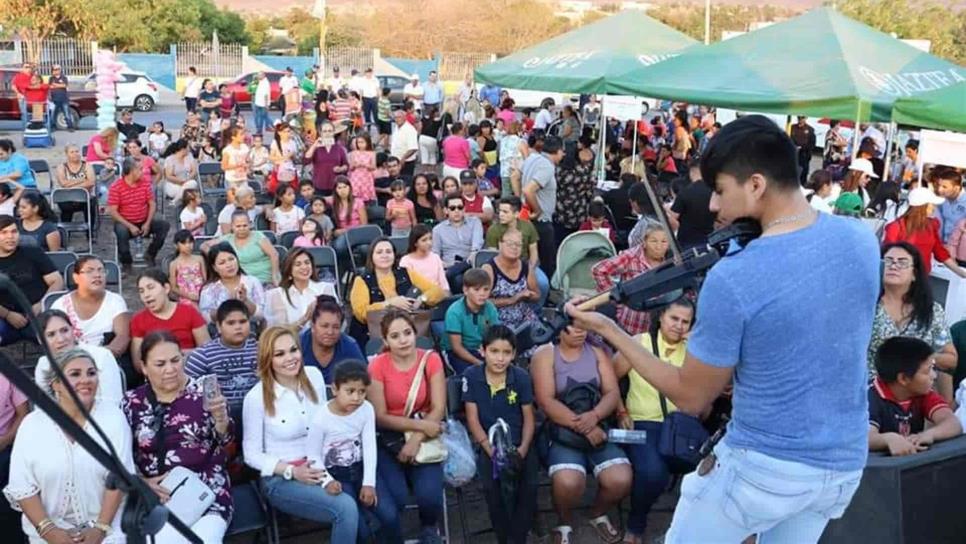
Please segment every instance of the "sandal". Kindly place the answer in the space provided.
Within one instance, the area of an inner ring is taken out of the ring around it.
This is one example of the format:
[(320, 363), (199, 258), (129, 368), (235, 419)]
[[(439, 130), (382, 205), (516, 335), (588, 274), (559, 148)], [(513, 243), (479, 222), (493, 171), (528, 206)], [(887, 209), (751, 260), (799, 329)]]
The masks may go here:
[(613, 526), (606, 513), (596, 518), (589, 520), (590, 525), (593, 527), (601, 541), (607, 544), (618, 544), (622, 541), (623, 534), (613, 527)]
[(556, 535), (559, 535), (559, 539), (554, 536), (552, 540), (553, 544), (570, 544), (569, 537), (573, 530), (571, 526), (562, 525), (555, 527), (551, 530), (551, 533), (556, 533)]

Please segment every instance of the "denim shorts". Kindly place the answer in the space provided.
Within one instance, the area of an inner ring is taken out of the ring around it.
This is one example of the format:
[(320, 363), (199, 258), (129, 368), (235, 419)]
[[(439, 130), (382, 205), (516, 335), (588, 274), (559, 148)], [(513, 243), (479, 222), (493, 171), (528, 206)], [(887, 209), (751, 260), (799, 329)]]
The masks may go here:
[(623, 450), (614, 443), (607, 443), (601, 448), (587, 452), (582, 451), (551, 441), (547, 457), (548, 472), (551, 477), (556, 471), (568, 469), (578, 471), (586, 475), (588, 468), (592, 469), (595, 477), (602, 471), (612, 466), (630, 463)]

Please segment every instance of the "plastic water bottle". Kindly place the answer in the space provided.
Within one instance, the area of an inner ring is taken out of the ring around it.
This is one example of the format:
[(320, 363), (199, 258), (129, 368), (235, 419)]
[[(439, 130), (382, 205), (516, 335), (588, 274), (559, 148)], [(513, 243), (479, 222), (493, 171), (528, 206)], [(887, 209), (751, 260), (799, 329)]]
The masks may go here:
[(142, 260), (144, 252), (143, 245), (143, 238), (140, 236), (134, 238), (133, 242), (134, 244), (134, 248), (133, 252), (135, 260)]
[(646, 444), (647, 431), (641, 430), (609, 429), (608, 434), (608, 441), (616, 443), (629, 444)]

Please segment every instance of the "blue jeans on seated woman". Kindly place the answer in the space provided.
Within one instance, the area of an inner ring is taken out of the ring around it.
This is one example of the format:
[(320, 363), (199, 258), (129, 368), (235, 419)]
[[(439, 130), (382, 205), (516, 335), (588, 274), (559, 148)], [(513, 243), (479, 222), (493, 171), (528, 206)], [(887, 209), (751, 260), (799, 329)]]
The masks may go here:
[(653, 421), (634, 421), (634, 429), (646, 431), (646, 442), (642, 444), (629, 444), (624, 447), (633, 469), (633, 484), (631, 496), (631, 509), (628, 518), (627, 530), (631, 535), (640, 536), (645, 533), (647, 518), (651, 508), (665, 490), (670, 480), (670, 471), (667, 464), (658, 449), (660, 441), (662, 423)]
[[(443, 471), (441, 463), (420, 465), (400, 463), (397, 458), (383, 448), (378, 448), (377, 488), (388, 492), (379, 494), (379, 501), (383, 502), (395, 512), (399, 512), (409, 503), (410, 491), (418, 507), (420, 523), (423, 530), (436, 530), (443, 508)], [(333, 537), (333, 542), (337, 542)]]
[(379, 526), (376, 532), (376, 541), (380, 544), (403, 544), (399, 513), (392, 502), (386, 500), (386, 491), (383, 486), (376, 486), (377, 501), (374, 507), (366, 507), (359, 502), (359, 495), (362, 485), (363, 466), (361, 462), (349, 467), (333, 467), (329, 469), (329, 473), (340, 482), (344, 494), (354, 498), (359, 509), (359, 519), (358, 542), (369, 542), (373, 534), (369, 524), (367, 513), (371, 513), (376, 518)]
[(299, 518), (332, 525), (331, 540), (338, 543), (351, 543), (356, 542), (359, 523), (359, 512), (353, 496), (345, 492), (333, 495), (320, 486), (307, 484), (293, 480), (286, 480), (278, 475), (261, 479), (261, 486), (267, 500), (274, 508)]

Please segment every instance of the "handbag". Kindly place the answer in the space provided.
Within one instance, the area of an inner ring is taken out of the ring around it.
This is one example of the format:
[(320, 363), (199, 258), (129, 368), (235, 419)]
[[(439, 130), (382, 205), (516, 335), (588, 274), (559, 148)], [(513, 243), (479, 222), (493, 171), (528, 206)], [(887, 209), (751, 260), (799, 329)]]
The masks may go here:
[[(660, 439), (658, 445), (658, 451), (667, 462), (678, 467), (681, 472), (689, 472), (695, 468), (701, 459), (700, 448), (709, 437), (709, 433), (704, 427), (699, 418), (679, 411), (668, 413), (666, 397), (659, 392), (660, 405), (663, 416)], [(652, 350), (656, 356), (660, 356), (657, 346), (657, 331), (650, 333)]]
[(186, 525), (190, 527), (202, 517), (215, 500), (215, 494), (212, 490), (199, 476), (196, 472), (182, 466), (174, 466), (161, 482), (162, 486), (171, 491), (169, 500), (164, 504), (167, 509)]
[[(592, 410), (600, 401), (601, 395), (598, 387), (590, 383), (577, 383), (568, 387), (566, 391), (559, 396), (558, 400), (565, 405), (573, 412), (578, 415)], [(568, 428), (547, 420), (548, 435), (551, 440), (560, 444), (580, 451), (589, 452), (602, 448), (606, 443), (595, 446), (583, 435)], [(605, 425), (601, 421), (598, 425), (606, 431)]]
[[(425, 440), (421, 443), (414, 460), (416, 464), (428, 464), (444, 462), (447, 458), (448, 452), (440, 437)], [(410, 388), (402, 417), (411, 418), (419, 388), (423, 379), (426, 364), (431, 351), (426, 350), (420, 360), (417, 371)], [(396, 456), (412, 435), (412, 430), (401, 434), (397, 431), (382, 431), (379, 436), (380, 446)]]

